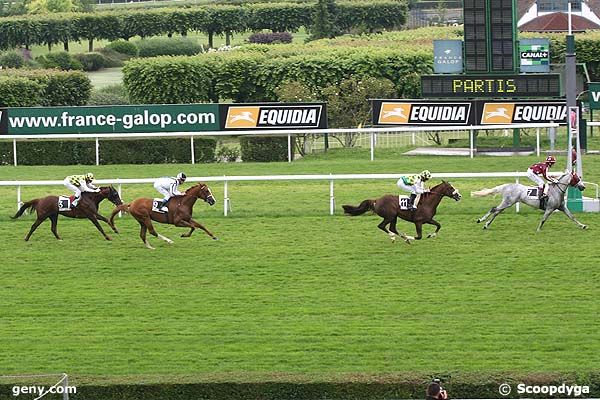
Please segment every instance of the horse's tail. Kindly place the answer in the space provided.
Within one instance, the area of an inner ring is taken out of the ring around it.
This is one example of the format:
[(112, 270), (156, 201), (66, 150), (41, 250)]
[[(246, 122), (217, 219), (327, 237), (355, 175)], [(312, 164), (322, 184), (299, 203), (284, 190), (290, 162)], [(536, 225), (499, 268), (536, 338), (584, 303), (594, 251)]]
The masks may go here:
[(114, 217), (120, 212), (128, 212), (128, 210), (130, 203), (126, 203), (128, 204), (123, 204), (116, 206), (112, 212), (110, 217), (109, 220), (111, 226), (114, 226)]
[(477, 191), (475, 191), (471, 192), (471, 196), (474, 197), (483, 197), (488, 196), (494, 194), (494, 195), (500, 193), (504, 188), (508, 184), (503, 184), (490, 189), (484, 189)]
[(33, 211), (34, 210), (35, 210), (39, 201), (39, 199), (35, 199), (28, 202), (25, 202), (20, 208), (15, 215), (10, 218), (12, 219), (16, 219), (20, 217), (25, 211), (29, 209)]
[(343, 205), (344, 212), (352, 216), (356, 216), (361, 215), (365, 213), (374, 209), (375, 200), (365, 200), (362, 202), (356, 207), (349, 205)]

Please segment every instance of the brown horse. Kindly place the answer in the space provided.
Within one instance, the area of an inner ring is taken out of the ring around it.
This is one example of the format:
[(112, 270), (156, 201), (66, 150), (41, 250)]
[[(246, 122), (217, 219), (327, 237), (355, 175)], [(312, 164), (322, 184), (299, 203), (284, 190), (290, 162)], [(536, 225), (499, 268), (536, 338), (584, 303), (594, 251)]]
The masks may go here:
[(197, 227), (203, 230), (213, 239), (218, 240), (209, 230), (192, 218), (192, 209), (197, 199), (202, 199), (210, 205), (214, 205), (216, 201), (210, 189), (206, 184), (200, 183), (187, 189), (184, 195), (171, 198), (167, 205), (168, 209), (168, 213), (161, 213), (152, 211), (152, 207), (153, 199), (146, 198), (142, 198), (134, 200), (130, 203), (119, 206), (114, 209), (110, 218), (110, 222), (112, 225), (115, 215), (121, 211), (128, 212), (137, 220), (140, 225), (140, 236), (147, 248), (154, 249), (149, 243), (146, 237), (147, 230), (153, 235), (171, 244), (174, 242), (163, 235), (157, 233), (153, 226), (152, 221), (167, 224), (171, 224), (180, 227), (189, 227), (190, 231), (186, 234), (182, 234), (181, 237), (189, 237)]
[(99, 219), (109, 224), (115, 233), (118, 233), (116, 227), (106, 218), (98, 213), (99, 203), (103, 200), (108, 198), (112, 203), (118, 206), (122, 204), (120, 197), (116, 189), (111, 186), (106, 187), (100, 187), (100, 192), (86, 192), (82, 193), (78, 206), (67, 211), (59, 211), (58, 202), (58, 196), (49, 196), (32, 200), (24, 203), (15, 215), (10, 218), (15, 219), (21, 216), (28, 209), (37, 211), (37, 217), (24, 241), (28, 241), (33, 233), (42, 222), (48, 218), (51, 220), (51, 230), (57, 240), (62, 240), (57, 231), (57, 222), (59, 214), (71, 218), (86, 218), (90, 220), (102, 234), (106, 240), (112, 240), (104, 231), (98, 222)]
[[(412, 240), (420, 240), (422, 237), (422, 228), (423, 224), (430, 224), (436, 226), (436, 231), (428, 235), (428, 238), (435, 237), (441, 228), (441, 225), (433, 219), (436, 213), (437, 207), (444, 196), (452, 198), (456, 201), (460, 200), (462, 196), (449, 182), (442, 181), (442, 183), (433, 187), (430, 191), (423, 194), (418, 207), (416, 211), (400, 209), (399, 199), (399, 195), (387, 195), (375, 200), (364, 200), (359, 206), (355, 207), (348, 205), (343, 205), (344, 213), (354, 216), (360, 215), (372, 210), (384, 220), (377, 226), (389, 235), (392, 241), (395, 241), (397, 234), (408, 243)], [(415, 224), (417, 236), (413, 237), (401, 234), (396, 230), (397, 218), (399, 217)], [(389, 224), (389, 230), (386, 228)]]

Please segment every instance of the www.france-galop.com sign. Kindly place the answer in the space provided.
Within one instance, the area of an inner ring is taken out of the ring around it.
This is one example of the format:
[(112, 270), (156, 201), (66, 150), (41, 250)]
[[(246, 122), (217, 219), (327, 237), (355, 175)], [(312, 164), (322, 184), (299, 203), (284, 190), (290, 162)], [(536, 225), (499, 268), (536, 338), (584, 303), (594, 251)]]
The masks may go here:
[(600, 82), (591, 82), (593, 83), (589, 83), (588, 89), (589, 89), (588, 95), (589, 105), (591, 110), (595, 110), (600, 109)]

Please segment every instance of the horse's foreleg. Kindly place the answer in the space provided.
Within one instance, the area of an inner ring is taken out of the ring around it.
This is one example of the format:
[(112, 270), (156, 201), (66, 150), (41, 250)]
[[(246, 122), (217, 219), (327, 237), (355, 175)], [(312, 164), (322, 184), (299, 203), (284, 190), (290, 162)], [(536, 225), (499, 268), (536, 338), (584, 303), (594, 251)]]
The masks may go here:
[(51, 221), (51, 230), (54, 235), (58, 240), (62, 240), (60, 236), (58, 235), (57, 230), (57, 226), (58, 214), (54, 214), (49, 217)]
[(42, 219), (38, 217), (34, 223), (32, 225), (29, 232), (26, 236), (24, 240), (28, 242), (30, 238), (33, 233), (37, 228), (45, 219), (46, 218)]
[(422, 238), (422, 226), (423, 224), (419, 222), (420, 223), (415, 223), (415, 224), (417, 235), (414, 239), (417, 240), (421, 240)]
[(177, 222), (179, 223), (175, 226), (190, 227), (190, 230), (188, 234), (186, 234), (180, 235), (183, 237), (190, 237), (192, 233), (193, 233), (196, 228), (201, 229), (214, 240), (218, 240), (218, 237), (217, 237), (205, 227), (203, 225), (196, 221), (192, 219), (188, 220), (190, 221), (186, 221), (182, 220)]
[(567, 207), (564, 204), (559, 207), (559, 210), (563, 212), (569, 219), (575, 223), (582, 229), (587, 229), (587, 225), (580, 223), (574, 216)]
[(95, 214), (95, 215), (97, 219), (102, 221), (106, 223), (110, 226), (114, 233), (119, 233), (115, 225), (105, 217), (98, 213)]
[(98, 220), (95, 215), (91, 214), (93, 215), (89, 215), (88, 218), (101, 233), (104, 237), (106, 240), (111, 241), (112, 239), (106, 234), (101, 226), (98, 221)]
[(426, 237), (428, 238), (433, 238), (437, 236), (437, 234), (441, 228), (441, 224), (440, 224), (436, 221), (433, 219), (430, 220), (425, 223), (430, 224), (436, 226), (436, 228), (435, 232), (431, 233)]

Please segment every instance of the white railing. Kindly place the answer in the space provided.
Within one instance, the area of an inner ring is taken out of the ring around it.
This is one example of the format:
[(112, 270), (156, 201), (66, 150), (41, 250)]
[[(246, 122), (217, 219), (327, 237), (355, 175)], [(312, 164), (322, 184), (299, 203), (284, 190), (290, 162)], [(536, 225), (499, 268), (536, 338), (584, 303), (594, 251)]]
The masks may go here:
[[(231, 200), (229, 196), (229, 182), (257, 181), (329, 181), (329, 194), (330, 216), (335, 213), (335, 203), (334, 182), (342, 180), (388, 180), (395, 184), (395, 181), (406, 173), (397, 174), (335, 174), (293, 175), (253, 176), (221, 176), (199, 177), (189, 177), (186, 182), (224, 182), (223, 197), (224, 215), (227, 216), (230, 210)], [(441, 179), (457, 179), (514, 178), (516, 183), (519, 183), (520, 178), (528, 176), (525, 172), (484, 172), (482, 173), (434, 173), (431, 177)], [(50, 180), (46, 181), (0, 181), (0, 187), (17, 187), (17, 209), (23, 204), (21, 200), (21, 188), (29, 186), (63, 186), (63, 180)], [(111, 184), (117, 186), (118, 193), (122, 197), (122, 186), (129, 184), (152, 184), (156, 178), (129, 179), (106, 179), (94, 181), (98, 185), (104, 185)], [(593, 183), (589, 184), (596, 186), (596, 198), (599, 198), (599, 186)], [(517, 213), (520, 205), (517, 204)]]
[(1, 135), (0, 140), (13, 140), (13, 165), (18, 166), (17, 147), (17, 141), (22, 140), (61, 139), (65, 140), (84, 139), (95, 139), (95, 164), (100, 165), (100, 139), (107, 139), (111, 138), (128, 139), (143, 138), (147, 139), (156, 138), (190, 138), (190, 149), (191, 163), (195, 164), (194, 137), (209, 136), (234, 136), (243, 135), (266, 136), (287, 136), (288, 142), (288, 162), (292, 162), (292, 137), (297, 134), (309, 133), (314, 134), (347, 134), (366, 133), (370, 134), (370, 159), (374, 160), (375, 156), (376, 138), (377, 133), (401, 132), (412, 135), (412, 141), (415, 145), (415, 132), (441, 132), (468, 131), (470, 139), (469, 154), (472, 159), (475, 154), (475, 132), (484, 130), (498, 130), (522, 128), (536, 128), (537, 141), (536, 150), (537, 155), (540, 156), (540, 128), (556, 128), (560, 124), (552, 123), (533, 124), (485, 125), (467, 126), (425, 126), (421, 127), (393, 126), (382, 128), (327, 129), (313, 129), (304, 131), (284, 129), (270, 130), (228, 131), (182, 132), (134, 133), (105, 133), (83, 134), (51, 134), (29, 135)]

